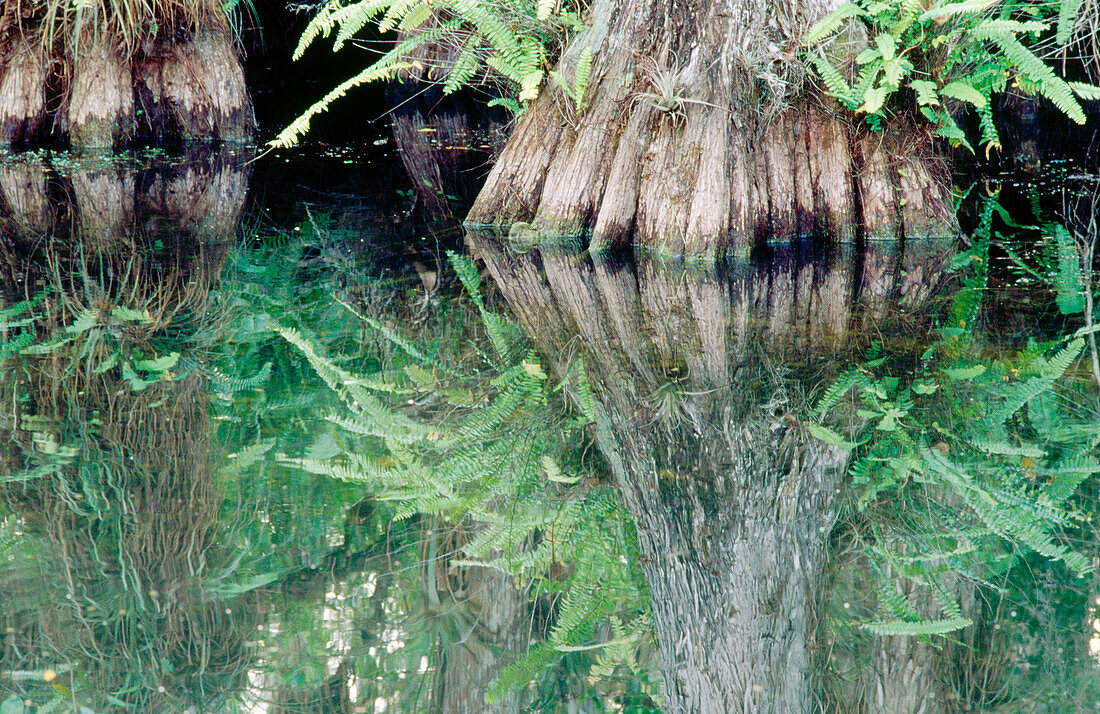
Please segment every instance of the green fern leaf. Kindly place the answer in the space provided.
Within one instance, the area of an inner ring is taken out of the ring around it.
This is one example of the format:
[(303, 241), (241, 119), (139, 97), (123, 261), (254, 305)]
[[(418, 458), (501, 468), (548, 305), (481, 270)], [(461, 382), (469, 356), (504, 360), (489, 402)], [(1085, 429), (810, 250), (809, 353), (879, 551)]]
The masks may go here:
[(944, 619), (911, 621), (901, 620), (880, 621), (860, 623), (861, 627), (876, 634), (884, 636), (920, 636), (943, 635), (960, 630), (973, 624), (971, 620), (962, 617)]
[(445, 82), (443, 90), (443, 94), (450, 94), (469, 83), (474, 76), (480, 64), (478, 53), (479, 41), (476, 35), (469, 38), (453, 64), (452, 69)]
[(1004, 53), (1006, 61), (1025, 77), (1038, 85), (1038, 93), (1050, 100), (1057, 108), (1078, 124), (1085, 124), (1085, 115), (1072, 90), (1066, 82), (1054, 74), (1053, 70), (1030, 50), (1022, 45), (1014, 35), (1001, 29), (993, 24), (1000, 21), (986, 21), (971, 31), (974, 37), (987, 39), (997, 45)]
[(852, 17), (867, 16), (867, 12), (853, 2), (846, 2), (817, 21), (807, 30), (802, 40), (803, 46), (811, 47), (836, 31)]
[[(333, 25), (339, 25), (340, 29), (334, 39), (333, 52), (338, 51), (343, 48), (344, 44), (357, 34), (379, 14), (391, 5), (392, 0), (366, 0), (337, 10), (324, 21), (329, 30), (322, 32), (327, 37)], [(303, 39), (295, 53), (294, 60), (298, 59), (305, 48), (303, 44), (311, 31), (309, 27), (303, 35)]]
[(839, 70), (824, 58), (819, 56), (812, 56), (810, 61), (825, 85), (828, 94), (848, 104), (852, 103), (852, 89)]
[(379, 32), (384, 33), (392, 31), (413, 7), (418, 4), (422, 0), (392, 0), (390, 6), (378, 24), (378, 28)]
[(23, 352), (34, 341), (34, 333), (29, 331), (25, 331), (1, 343), (0, 344), (0, 360), (5, 359), (11, 355)]
[(1058, 0), (1058, 12), (1056, 38), (1056, 42), (1059, 47), (1065, 47), (1070, 42), (1076, 25), (1079, 12), (1082, 5), (1082, 0)]
[(0, 311), (0, 329), (8, 329), (19, 325), (11, 325), (9, 322), (20, 315), (31, 310), (43, 301), (48, 291), (43, 290), (30, 299), (18, 302)]
[(987, 103), (987, 98), (977, 89), (965, 81), (955, 81), (947, 84), (939, 89), (939, 95), (946, 96), (965, 101), (978, 108), (986, 107)]
[(1089, 101), (1100, 101), (1100, 86), (1078, 82), (1068, 82), (1068, 84), (1075, 94), (1082, 99)]

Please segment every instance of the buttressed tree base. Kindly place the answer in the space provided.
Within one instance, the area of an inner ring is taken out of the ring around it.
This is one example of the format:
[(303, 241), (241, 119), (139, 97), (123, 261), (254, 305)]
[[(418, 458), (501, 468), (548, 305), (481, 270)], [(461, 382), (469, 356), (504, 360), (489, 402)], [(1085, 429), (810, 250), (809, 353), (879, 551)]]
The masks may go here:
[(807, 80), (796, 55), (806, 28), (841, 3), (836, 0), (660, 0), (644, 3), (595, 0), (590, 25), (566, 50), (560, 74), (569, 78), (582, 57), (591, 52), (592, 65), (580, 110), (559, 85), (549, 82), (520, 121), (467, 218), (468, 225), (501, 227), (518, 236), (590, 237), (590, 248), (602, 249), (629, 242), (664, 253), (715, 257), (728, 251), (745, 255), (759, 239), (827, 235), (837, 240), (955, 235), (946, 166), (936, 161), (931, 130), (901, 125), (879, 134), (852, 126)]
[(111, 4), (48, 1), (37, 3), (5, 3), (0, 13), (0, 148), (41, 142), (51, 137), (65, 139), (74, 148), (113, 149), (137, 139), (215, 140), (241, 143), (251, 139), (254, 129), (253, 111), (229, 25), (220, 3), (210, 0), (165, 0), (155, 3), (135, 3), (127, 10)]

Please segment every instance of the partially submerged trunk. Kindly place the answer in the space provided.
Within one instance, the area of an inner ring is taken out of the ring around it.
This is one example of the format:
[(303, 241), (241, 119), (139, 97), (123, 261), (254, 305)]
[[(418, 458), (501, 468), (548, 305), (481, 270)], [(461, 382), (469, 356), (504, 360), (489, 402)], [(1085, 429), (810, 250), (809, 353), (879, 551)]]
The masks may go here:
[(19, 37), (0, 55), (0, 148), (26, 142), (43, 134), (49, 124), (46, 103), (46, 88), (49, 59), (43, 48), (33, 38)]
[(162, 6), (137, 8), (143, 13), (167, 13), (159, 30), (147, 30), (135, 40), (117, 28), (142, 19), (118, 14), (123, 10), (93, 6), (84, 9), (88, 16), (65, 14), (41, 17), (29, 8), (25, 16), (6, 8), (0, 12), (0, 148), (45, 142), (51, 136), (67, 140), (73, 148), (114, 150), (133, 141), (206, 140), (241, 143), (250, 141), (256, 125), (240, 62), (221, 7), (213, 3), (192, 5), (196, 15), (187, 18), (187, 7), (169, 2)]
[(110, 149), (124, 144), (134, 136), (134, 107), (130, 61), (114, 48), (93, 41), (93, 31), (90, 27), (77, 44), (77, 53), (73, 60), (72, 76), (68, 100), (68, 111), (65, 122), (71, 146)]
[(474, 234), (470, 238), (519, 320), (560, 375), (567, 374), (578, 339), (596, 408), (598, 443), (613, 472), (620, 495), (637, 529), (670, 712), (813, 712), (822, 706), (825, 644), (821, 628), (828, 540), (837, 514), (847, 452), (812, 439), (803, 428), (805, 395), (797, 373), (786, 379), (777, 356), (784, 352), (810, 366), (849, 341), (848, 329), (860, 324), (859, 303), (864, 291), (899, 297), (913, 292), (903, 271), (879, 271), (876, 284), (856, 279), (854, 251), (844, 250), (814, 259), (797, 245), (774, 250), (764, 263), (739, 263), (721, 276), (703, 273), (685, 281), (681, 267), (663, 268), (651, 262), (637, 267), (583, 258), (568, 251), (515, 253), (495, 238)]
[(591, 49), (593, 58), (583, 107), (578, 111), (553, 82), (546, 85), (537, 101), (529, 108), (492, 171), (467, 220), (471, 226), (490, 225), (533, 236), (590, 236), (591, 247), (600, 249), (629, 241), (666, 253), (716, 256), (729, 249), (743, 255), (762, 238), (825, 235), (835, 238), (953, 235), (956, 231), (945, 173), (932, 161), (932, 139), (927, 132), (903, 128), (879, 136), (853, 128), (803, 85), (797, 54), (805, 28), (840, 3), (829, 0), (699, 0), (638, 3), (598, 0), (592, 7), (592, 26), (580, 35), (564, 56), (562, 76), (571, 78), (583, 51)]
[(184, 41), (160, 44), (136, 63), (134, 75), (135, 94), (138, 100), (140, 134), (151, 137), (172, 137), (187, 140), (215, 139), (236, 144), (251, 140), (255, 125), (251, 102), (245, 85), (243, 71), (230, 37), (224, 32), (202, 31)]

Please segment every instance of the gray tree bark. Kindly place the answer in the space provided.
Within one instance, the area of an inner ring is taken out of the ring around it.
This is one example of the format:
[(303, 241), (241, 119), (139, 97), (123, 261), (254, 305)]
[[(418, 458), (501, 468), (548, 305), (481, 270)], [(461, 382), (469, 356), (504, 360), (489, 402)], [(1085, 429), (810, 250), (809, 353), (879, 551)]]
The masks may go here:
[(811, 261), (796, 247), (776, 250), (765, 264), (737, 263), (721, 277), (707, 272), (685, 276), (682, 267), (664, 268), (652, 261), (633, 266), (583, 258), (565, 248), (517, 253), (495, 238), (474, 232), (469, 238), (521, 323), (561, 375), (567, 372), (578, 338), (597, 409), (596, 438), (638, 532), (670, 712), (812, 712), (823, 706), (823, 643), (820, 626), (828, 541), (837, 513), (847, 453), (809, 438), (803, 429), (805, 384), (781, 376), (790, 364), (810, 364), (853, 344), (849, 329), (862, 323), (860, 300), (866, 292), (900, 297), (913, 291), (901, 271), (880, 272), (878, 285), (856, 280), (854, 253), (841, 250), (830, 259)]
[(806, 28), (839, 3), (828, 0), (663, 0), (641, 3), (601, 0), (592, 4), (591, 25), (567, 50), (560, 69), (569, 78), (584, 49), (594, 52), (585, 108), (578, 114), (556, 84), (548, 83), (518, 125), (466, 219), (471, 227), (488, 225), (539, 236), (585, 236), (597, 250), (630, 241), (664, 253), (715, 256), (730, 250), (743, 256), (764, 237), (827, 236), (843, 241), (859, 236), (888, 237), (956, 233), (945, 173), (934, 161), (928, 133), (904, 128), (883, 137), (854, 129), (806, 85), (796, 55)]

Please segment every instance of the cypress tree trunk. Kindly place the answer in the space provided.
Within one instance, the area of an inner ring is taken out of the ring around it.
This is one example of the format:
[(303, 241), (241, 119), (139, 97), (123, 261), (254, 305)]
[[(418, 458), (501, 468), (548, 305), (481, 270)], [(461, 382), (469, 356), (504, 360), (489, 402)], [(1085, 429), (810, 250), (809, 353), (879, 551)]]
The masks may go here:
[(902, 271), (880, 271), (875, 285), (857, 280), (855, 255), (849, 249), (810, 260), (796, 247), (776, 251), (762, 264), (740, 263), (721, 276), (705, 272), (684, 278), (682, 268), (663, 269), (651, 262), (636, 266), (587, 259), (561, 249), (515, 253), (494, 238), (471, 233), (470, 240), (521, 323), (560, 376), (568, 372), (579, 343), (597, 411), (596, 435), (624, 503), (636, 526), (670, 712), (813, 712), (823, 707), (826, 648), (821, 628), (829, 538), (837, 515), (847, 452), (812, 439), (804, 429), (806, 385), (782, 376), (791, 364), (816, 364), (852, 339), (847, 329), (861, 324), (858, 306), (864, 290), (897, 298), (913, 292)]
[(10, 40), (8, 46), (0, 48), (0, 149), (24, 142), (44, 134), (48, 129), (49, 123), (46, 106), (46, 85), (49, 58), (40, 43), (29, 37), (18, 36)]
[(70, 143), (74, 147), (93, 149), (111, 149), (126, 143), (134, 134), (134, 108), (130, 61), (108, 44), (93, 41), (93, 31), (90, 27), (77, 43), (78, 51), (74, 58), (66, 121)]
[(114, 149), (138, 140), (211, 140), (235, 143), (250, 142), (256, 125), (241, 65), (220, 3), (209, 0), (188, 4), (175, 1), (133, 7), (133, 14), (110, 3), (77, 3), (71, 11), (51, 14), (45, 4), (7, 3), (0, 6), (0, 148), (43, 142), (52, 130), (77, 149)]
[(200, 31), (187, 40), (159, 44), (140, 59), (135, 68), (134, 79), (141, 119), (140, 133), (149, 137), (174, 137), (184, 140), (214, 139), (234, 143), (250, 141), (255, 128), (255, 121), (241, 66), (230, 37), (225, 31)]
[(714, 256), (730, 249), (743, 255), (760, 238), (823, 234), (845, 241), (862, 233), (875, 238), (955, 233), (945, 173), (924, 158), (933, 156), (929, 134), (905, 129), (872, 137), (852, 128), (805, 88), (796, 56), (805, 28), (840, 3), (830, 0), (661, 0), (645, 3), (599, 0), (592, 5), (592, 26), (575, 40), (562, 61), (562, 75), (571, 78), (584, 49), (594, 52), (585, 107), (578, 113), (552, 81), (528, 110), (491, 173), (466, 222), (472, 226), (491, 225), (537, 235), (570, 236), (590, 235), (593, 248), (604, 248), (630, 240), (662, 252)]

